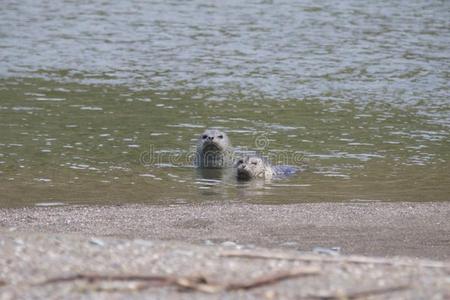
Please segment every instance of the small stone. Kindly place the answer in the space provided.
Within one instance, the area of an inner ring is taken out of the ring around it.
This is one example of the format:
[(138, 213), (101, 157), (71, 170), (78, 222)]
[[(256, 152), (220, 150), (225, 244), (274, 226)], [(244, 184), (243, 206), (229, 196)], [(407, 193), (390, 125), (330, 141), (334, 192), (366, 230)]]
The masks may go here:
[(223, 246), (228, 247), (236, 247), (237, 245), (237, 244), (231, 241), (226, 241), (220, 244)]
[(323, 247), (314, 247), (312, 251), (315, 253), (320, 254), (328, 255), (332, 256), (336, 256), (340, 255), (340, 252), (341, 248), (339, 247), (333, 247), (329, 248)]
[(213, 241), (209, 240), (205, 240), (204, 243), (205, 245), (210, 246), (214, 245), (215, 243)]
[(97, 246), (101, 246), (101, 247), (105, 246), (105, 242), (99, 239), (95, 238), (91, 238), (89, 241), (89, 243)]

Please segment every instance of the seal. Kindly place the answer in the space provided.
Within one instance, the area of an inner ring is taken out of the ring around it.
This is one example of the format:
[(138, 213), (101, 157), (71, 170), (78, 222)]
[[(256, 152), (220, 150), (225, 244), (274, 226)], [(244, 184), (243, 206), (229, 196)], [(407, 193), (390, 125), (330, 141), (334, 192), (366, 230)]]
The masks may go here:
[(201, 135), (198, 140), (197, 144), (195, 160), (195, 165), (200, 168), (211, 168), (218, 169), (223, 168), (232, 167), (232, 163), (233, 149), (231, 145), (230, 141), (227, 135), (222, 131), (215, 129), (206, 129)]
[(238, 160), (236, 164), (237, 174), (237, 178), (241, 180), (249, 180), (253, 178), (260, 178), (271, 179), (274, 177), (280, 177), (292, 175), (299, 171), (299, 168), (294, 166), (284, 165), (280, 165), (272, 166), (268, 160), (262, 157), (258, 156), (247, 156), (243, 158)]

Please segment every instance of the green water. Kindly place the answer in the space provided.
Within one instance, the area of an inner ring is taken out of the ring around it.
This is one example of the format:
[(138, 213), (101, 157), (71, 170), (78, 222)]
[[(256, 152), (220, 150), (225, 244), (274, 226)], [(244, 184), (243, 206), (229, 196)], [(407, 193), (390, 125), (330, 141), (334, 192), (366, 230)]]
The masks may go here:
[[(83, 3), (69, 1), (29, 2), (5, 1), (0, 10), (0, 208), (42, 204), (104, 204), (141, 203), (164, 204), (221, 201), (264, 203), (286, 203), (328, 201), (450, 201), (450, 102), (449, 98), (450, 40), (450, 8), (447, 1), (412, 1), (393, 4), (389, 1), (366, 4), (359, 1), (339, 1), (340, 5), (290, 1), (218, 2), (205, 1), (175, 2), (110, 1)], [(298, 175), (280, 180), (239, 183), (228, 172), (212, 179), (193, 168), (191, 159), (196, 139), (209, 126), (225, 130), (239, 153), (256, 150), (270, 157), (273, 162), (300, 166), (305, 169)]]
[[(227, 101), (208, 101), (200, 97), (202, 91), (159, 93), (149, 90), (136, 92), (115, 86), (99, 86), (64, 84), (40, 80), (22, 80), (18, 83), (16, 79), (0, 81), (0, 95), (2, 99), (0, 131), (2, 135), (0, 185), (3, 207), (45, 202), (80, 203), (112, 203), (139, 202), (164, 204), (221, 200), (278, 203), (309, 201), (359, 201), (370, 200), (393, 201), (447, 201), (450, 190), (448, 179), (450, 148), (447, 131), (414, 108), (399, 109), (386, 104), (357, 105), (348, 103), (342, 105), (317, 99), (267, 100), (252, 101), (239, 99)], [(191, 155), (196, 139), (203, 129), (211, 126), (219, 126), (227, 131), (234, 145), (241, 151), (258, 150), (271, 157), (276, 162), (306, 166), (306, 170), (294, 177), (265, 183), (240, 184), (231, 179), (217, 180), (204, 180), (192, 166)]]

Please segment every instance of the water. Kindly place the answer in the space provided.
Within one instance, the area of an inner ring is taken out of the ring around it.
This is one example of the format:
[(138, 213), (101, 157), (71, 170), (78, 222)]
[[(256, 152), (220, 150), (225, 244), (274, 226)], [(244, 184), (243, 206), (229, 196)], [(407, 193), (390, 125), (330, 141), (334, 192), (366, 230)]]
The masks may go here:
[[(0, 12), (0, 206), (7, 207), (30, 205), (145, 203), (163, 204), (220, 201), (279, 203), (325, 201), (448, 201), (450, 196), (450, 106), (449, 93), (450, 45), (450, 5), (448, 1), (379, 1), (372, 3), (350, 0), (337, 2), (293, 1), (152, 1), (2, 1)], [(196, 139), (203, 129), (214, 126), (225, 129), (239, 152), (258, 150), (276, 162), (306, 166), (306, 170), (297, 176), (270, 182), (239, 183), (226, 173), (221, 177), (199, 174), (192, 166), (190, 158)]]

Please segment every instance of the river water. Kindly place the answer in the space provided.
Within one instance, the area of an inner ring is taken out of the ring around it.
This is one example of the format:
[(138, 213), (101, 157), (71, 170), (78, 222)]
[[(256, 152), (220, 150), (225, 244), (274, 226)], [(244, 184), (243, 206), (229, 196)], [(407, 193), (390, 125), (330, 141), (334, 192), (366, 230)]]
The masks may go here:
[[(30, 205), (149, 203), (163, 204), (221, 201), (264, 203), (284, 203), (326, 201), (450, 201), (450, 75), (450, 1), (269, 1), (61, 1), (17, 1), (3, 0), (0, 7), (0, 208)], [(208, 177), (192, 167), (191, 156), (196, 140), (206, 127), (219, 127), (227, 132), (238, 152), (257, 151), (270, 157), (274, 162), (301, 166), (304, 170), (298, 175), (280, 180), (239, 183), (230, 175)]]

